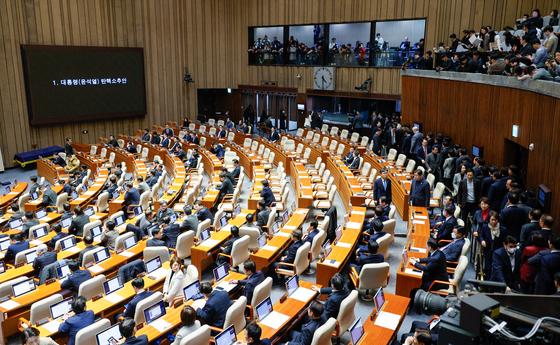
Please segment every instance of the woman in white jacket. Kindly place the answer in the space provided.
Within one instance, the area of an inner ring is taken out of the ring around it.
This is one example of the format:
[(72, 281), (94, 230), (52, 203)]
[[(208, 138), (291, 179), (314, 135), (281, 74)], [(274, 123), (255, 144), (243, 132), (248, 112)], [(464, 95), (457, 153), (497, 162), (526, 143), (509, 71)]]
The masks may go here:
[(172, 256), (170, 259), (170, 269), (166, 277), (163, 288), (164, 301), (171, 305), (176, 297), (182, 296), (182, 291), (184, 283), (184, 279), (183, 266), (180, 259), (176, 256)]

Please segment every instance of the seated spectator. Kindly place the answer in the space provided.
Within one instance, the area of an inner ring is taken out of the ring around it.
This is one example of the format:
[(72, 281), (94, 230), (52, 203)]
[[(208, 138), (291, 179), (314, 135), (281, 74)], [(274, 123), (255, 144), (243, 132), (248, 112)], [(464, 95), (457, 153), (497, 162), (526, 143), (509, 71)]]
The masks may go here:
[(304, 242), (309, 242), (311, 246), (312, 245), (314, 237), (318, 234), (319, 234), (318, 223), (316, 220), (314, 220), (309, 223), (309, 227), (308, 227), (306, 236), (304, 238)]
[(452, 236), (452, 242), (448, 244), (441, 248), (441, 250), (445, 255), (447, 261), (456, 262), (460, 258), (465, 241), (465, 237), (467, 233), (466, 227), (458, 226), (453, 229)]
[(293, 264), (296, 256), (297, 251), (304, 243), (302, 240), (302, 234), (301, 230), (294, 230), (291, 234), (292, 243), (284, 252), (278, 261), (273, 264), (269, 271), (270, 271), (271, 276), (276, 284), (281, 283), (275, 271), (276, 267), (283, 267), (281, 263), (286, 263)]
[(86, 253), (92, 250), (99, 248), (99, 246), (95, 245), (93, 245), (93, 237), (90, 235), (88, 235), (84, 237), (83, 241), (85, 245), (85, 248), (80, 251), (79, 255), (79, 259), (78, 261), (79, 265), (83, 265), (83, 258), (85, 254)]
[(169, 263), (170, 267), (167, 274), (164, 282), (163, 291), (163, 299), (168, 305), (172, 305), (174, 300), (179, 297), (183, 296), (183, 292), (182, 290), (184, 283), (184, 267), (180, 259), (175, 255), (170, 258)]
[[(230, 230), (231, 236), (231, 238), (226, 241), (221, 248), (221, 253), (228, 255), (230, 255), (232, 250), (233, 245), (235, 241), (241, 238), (239, 234), (239, 228), (236, 226), (232, 226)], [(229, 262), (229, 261), (228, 257), (224, 256), (218, 256), (217, 260), (217, 264), (220, 265)]]
[(435, 223), (435, 228), (434, 226), (435, 233), (435, 237), (438, 242), (442, 240), (452, 240), (452, 232), (454, 228), (458, 225), (456, 218), (454, 217), (455, 207), (453, 206), (449, 206), (444, 209), (443, 216), (444, 220), (440, 222)]
[(247, 278), (243, 280), (234, 280), (230, 282), (233, 284), (240, 284), (243, 288), (242, 293), (246, 298), (249, 305), (252, 300), (254, 290), (256, 286), (263, 282), (265, 278), (264, 274), (260, 271), (257, 271), (255, 263), (251, 260), (244, 261), (243, 267)]
[(75, 341), (76, 334), (82, 329), (94, 323), (95, 319), (94, 313), (90, 310), (86, 310), (86, 300), (83, 296), (78, 296), (72, 301), (71, 308), (74, 315), (66, 319), (59, 327), (58, 331), (63, 334), (68, 335), (68, 345), (74, 345)]
[(129, 303), (125, 305), (125, 308), (122, 316), (126, 318), (135, 318), (136, 307), (139, 302), (144, 299), (149, 297), (154, 293), (151, 291), (146, 291), (144, 288), (144, 278), (135, 278), (131, 284), (133, 288), (135, 293), (133, 298), (131, 299)]
[(37, 256), (35, 259), (33, 263), (33, 267), (35, 275), (38, 276), (41, 272), (46, 266), (53, 263), (57, 261), (57, 254), (54, 252), (50, 251), (49, 252), (47, 248), (43, 247), (38, 247), (40, 248), (36, 250)]
[(51, 230), (54, 231), (55, 235), (52, 238), (48, 243), (49, 248), (54, 249), (55, 245), (57, 241), (66, 237), (70, 235), (67, 234), (62, 232), (62, 227), (60, 223), (57, 223), (51, 226)]
[(166, 242), (163, 239), (163, 230), (159, 228), (154, 228), (152, 231), (152, 238), (148, 239), (146, 245), (147, 247), (166, 246)]
[(257, 221), (257, 226), (262, 227), (267, 225), (269, 216), (270, 214), (270, 209), (265, 203), (262, 199), (258, 202)]
[(23, 218), (22, 234), (23, 234), (25, 238), (29, 238), (29, 229), (34, 226), (39, 224), (39, 222), (35, 217), (34, 212), (28, 211), (24, 213), (26, 214)]
[(101, 235), (101, 239), (100, 241), (101, 245), (108, 247), (111, 251), (115, 251), (115, 243), (116, 239), (119, 235), (119, 231), (115, 229), (115, 223), (110, 220), (105, 223), (104, 229)]
[(81, 207), (77, 205), (74, 209), (74, 212), (75, 216), (70, 225), (68, 229), (68, 233), (79, 237), (83, 236), (83, 229), (86, 224), (90, 222), (89, 216), (85, 215)]
[(320, 289), (314, 286), (312, 288), (313, 291), (319, 292), (319, 294), (327, 294), (328, 298), (323, 305), (323, 313), (322, 317), (323, 321), (327, 321), (330, 317), (337, 318), (340, 308), (341, 303), (350, 293), (344, 284), (346, 283), (344, 278), (339, 272), (333, 275), (330, 281), (330, 287), (320, 288)]
[(355, 260), (356, 264), (351, 266), (356, 267), (356, 270), (359, 274), (363, 265), (371, 263), (380, 263), (384, 262), (384, 258), (383, 254), (378, 253), (379, 245), (377, 241), (373, 239), (370, 239), (367, 244), (367, 250), (363, 250), (363, 247), (361, 247), (357, 250)]

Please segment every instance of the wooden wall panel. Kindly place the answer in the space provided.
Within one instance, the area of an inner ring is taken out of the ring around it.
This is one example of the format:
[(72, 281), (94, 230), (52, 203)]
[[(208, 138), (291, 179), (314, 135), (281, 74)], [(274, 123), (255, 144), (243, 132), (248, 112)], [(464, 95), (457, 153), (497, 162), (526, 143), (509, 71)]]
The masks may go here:
[[(510, 139), (527, 149), (530, 143), (535, 143), (535, 150), (529, 152), (527, 179), (528, 186), (533, 188), (544, 182), (553, 192), (552, 213), (556, 216), (560, 216), (560, 175), (557, 170), (560, 165), (560, 99), (522, 90), (475, 83), (408, 76), (402, 76), (402, 103), (403, 121), (410, 123), (418, 120), (424, 124), (426, 132), (442, 133), (451, 136), (456, 143), (468, 148), (474, 145), (484, 146), (484, 158), (488, 163), (500, 166), (504, 163), (504, 139)], [(519, 138), (512, 138), (511, 132), (513, 123), (520, 126)]]
[[(95, 142), (97, 137), (115, 133), (131, 133), (137, 128), (170, 120), (178, 120), (187, 115), (195, 117), (197, 106), (196, 88), (235, 88), (240, 84), (258, 84), (263, 80), (276, 80), (279, 86), (297, 87), (300, 93), (312, 86), (312, 67), (268, 67), (248, 66), (247, 45), (248, 26), (379, 20), (418, 17), (427, 17), (427, 48), (447, 38), (450, 32), (459, 32), (464, 28), (477, 28), (482, 24), (493, 23), (497, 28), (512, 23), (514, 19), (536, 6), (547, 12), (557, 4), (557, 0), (2, 0), (0, 4), (0, 28), (2, 40), (0, 48), (0, 143), (6, 164), (10, 166), (14, 153), (54, 144), (62, 144), (64, 136), (72, 136), (76, 141)], [(28, 123), (19, 44), (93, 45), (104, 46), (130, 46), (143, 47), (145, 52), (147, 117), (132, 120), (95, 121), (57, 126), (30, 127)], [(372, 93), (397, 94), (401, 92), (399, 69), (337, 68), (337, 90), (350, 91), (369, 77), (373, 77)], [(187, 85), (182, 81), (186, 66), (196, 83)]]

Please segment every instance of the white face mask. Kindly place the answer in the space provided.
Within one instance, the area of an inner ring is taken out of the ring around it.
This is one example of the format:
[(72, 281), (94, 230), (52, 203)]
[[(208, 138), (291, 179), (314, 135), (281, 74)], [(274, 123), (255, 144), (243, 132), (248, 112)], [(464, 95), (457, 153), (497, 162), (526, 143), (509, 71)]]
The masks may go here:
[(456, 233), (452, 233), (451, 235), (452, 239), (456, 239), (457, 237)]
[(515, 254), (516, 248), (507, 248), (507, 250), (508, 254), (512, 255)]

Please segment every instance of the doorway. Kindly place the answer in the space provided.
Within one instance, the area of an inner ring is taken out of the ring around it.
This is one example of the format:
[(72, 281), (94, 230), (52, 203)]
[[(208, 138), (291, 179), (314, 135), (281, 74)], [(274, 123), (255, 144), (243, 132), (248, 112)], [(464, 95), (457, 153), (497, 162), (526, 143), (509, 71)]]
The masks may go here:
[(515, 165), (519, 168), (519, 174), (524, 186), (526, 183), (526, 179), (528, 168), (528, 160), (529, 150), (523, 146), (519, 144), (508, 139), (504, 139), (504, 166)]

